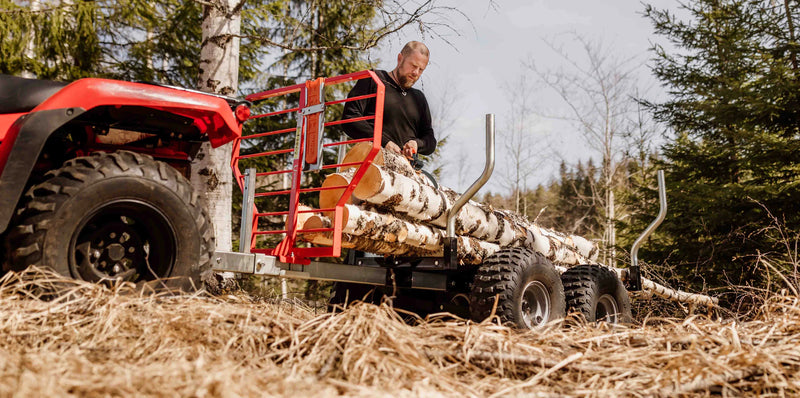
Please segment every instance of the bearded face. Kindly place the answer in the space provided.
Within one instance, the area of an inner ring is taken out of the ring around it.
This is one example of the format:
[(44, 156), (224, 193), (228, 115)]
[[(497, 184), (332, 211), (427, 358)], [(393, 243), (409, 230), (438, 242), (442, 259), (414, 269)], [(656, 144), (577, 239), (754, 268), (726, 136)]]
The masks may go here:
[(399, 85), (405, 90), (410, 89), (420, 78), (428, 63), (428, 57), (416, 51), (414, 51), (407, 56), (400, 55), (398, 66), (396, 69), (396, 75)]

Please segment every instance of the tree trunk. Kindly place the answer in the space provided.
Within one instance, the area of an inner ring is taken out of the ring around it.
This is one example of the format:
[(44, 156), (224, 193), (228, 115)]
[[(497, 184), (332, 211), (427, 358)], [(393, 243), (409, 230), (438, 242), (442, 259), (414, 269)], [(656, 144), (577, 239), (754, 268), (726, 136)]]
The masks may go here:
[[(241, 23), (240, 8), (242, 4), (235, 0), (213, 0), (205, 6), (202, 23), (202, 42), (198, 88), (203, 91), (226, 95), (234, 95), (238, 89), (239, 47), (239, 36)], [(202, 147), (192, 167), (191, 181), (194, 188), (206, 198), (210, 215), (214, 225), (217, 250), (231, 250), (232, 173), (230, 166), (232, 144), (228, 144), (213, 150), (207, 141)]]
[[(24, 67), (20, 77), (29, 78), (35, 78), (36, 76), (30, 68), (31, 64), (35, 62), (34, 60), (36, 56), (36, 34), (35, 29), (31, 29), (29, 33), (28, 32), (27, 42), (24, 54)], [(31, 0), (29, 5), (32, 18), (36, 18), (41, 8), (41, 4), (40, 0)]]

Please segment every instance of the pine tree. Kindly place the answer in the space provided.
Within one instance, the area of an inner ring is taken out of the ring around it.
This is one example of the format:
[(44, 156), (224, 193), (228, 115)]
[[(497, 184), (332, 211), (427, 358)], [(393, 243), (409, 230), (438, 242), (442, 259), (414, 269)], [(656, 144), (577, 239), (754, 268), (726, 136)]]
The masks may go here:
[[(666, 168), (670, 210), (651, 258), (667, 258), (680, 265), (679, 270), (697, 284), (715, 285), (757, 283), (757, 275), (753, 267), (755, 256), (781, 250), (765, 232), (772, 221), (767, 215), (767, 208), (788, 226), (796, 227), (800, 221), (800, 124), (800, 84), (798, 77), (796, 31), (800, 16), (798, 2), (767, 2), (758, 0), (694, 0), (682, 5), (689, 19), (683, 20), (667, 10), (647, 6), (645, 13), (653, 23), (656, 33), (668, 39), (676, 49), (671, 51), (656, 45), (654, 72), (669, 92), (670, 98), (665, 102), (648, 104), (657, 119), (667, 124), (675, 134), (664, 148), (661, 166)], [(652, 208), (642, 222), (649, 222), (658, 209)]]

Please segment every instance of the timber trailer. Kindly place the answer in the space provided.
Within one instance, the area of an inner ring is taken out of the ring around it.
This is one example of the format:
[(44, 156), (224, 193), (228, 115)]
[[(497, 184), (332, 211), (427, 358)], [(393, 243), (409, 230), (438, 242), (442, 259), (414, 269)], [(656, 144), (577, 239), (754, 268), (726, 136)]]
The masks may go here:
[[(537, 328), (564, 316), (567, 310), (579, 311), (588, 321), (631, 322), (628, 290), (641, 290), (641, 278), (636, 257), (637, 248), (664, 218), (666, 207), (662, 173), (659, 180), (662, 208), (659, 216), (638, 239), (632, 250), (634, 265), (622, 273), (625, 284), (614, 270), (595, 264), (578, 265), (565, 271), (540, 254), (525, 248), (501, 249), (477, 265), (460, 264), (457, 257), (456, 214), (490, 178), (494, 167), (494, 115), (486, 115), (486, 161), (482, 174), (455, 203), (447, 215), (445, 246), (441, 257), (395, 257), (364, 253), (351, 249), (342, 257), (343, 208), (381, 148), (384, 84), (371, 70), (317, 80), (250, 95), (245, 98), (254, 105), (251, 121), (292, 116), (295, 123), (265, 123), (234, 140), (232, 168), (243, 194), (239, 252), (215, 252), (214, 270), (287, 278), (335, 282), (330, 305), (345, 305), (354, 300), (365, 300), (377, 303), (385, 296), (391, 298), (393, 306), (421, 314), (447, 312), (480, 321), (495, 313), (502, 322), (522, 328)], [(365, 120), (373, 121), (373, 137), (348, 140), (342, 133), (340, 141), (326, 137), (325, 128)], [(332, 86), (360, 79), (372, 79), (378, 87), (374, 94), (336, 100)], [(346, 101), (374, 100), (375, 115), (343, 120), (330, 110)], [(319, 186), (313, 176), (344, 168), (356, 168), (348, 184)], [(334, 207), (318, 209), (306, 207), (307, 198), (324, 190), (336, 190), (342, 193)], [(310, 213), (332, 214), (330, 228), (304, 229), (299, 220)], [(370, 142), (371, 150), (361, 162), (346, 162), (345, 146)], [(248, 141), (286, 135), (293, 145), (266, 149)], [(302, 234), (327, 233), (332, 239), (331, 246), (313, 247), (301, 239)], [(263, 103), (271, 104), (266, 112), (258, 113), (258, 106)], [(339, 156), (326, 156), (326, 150)], [(275, 104), (284, 106), (275, 111)]]
[[(342, 257), (343, 208), (380, 149), (384, 86), (372, 71), (363, 71), (252, 94), (244, 100), (162, 85), (89, 78), (68, 84), (0, 75), (0, 228), (2, 272), (20, 271), (32, 265), (46, 266), (65, 276), (93, 282), (120, 280), (164, 288), (188, 290), (201, 286), (201, 278), (213, 271), (336, 282), (331, 304), (344, 305), (353, 300), (375, 300), (389, 295), (396, 306), (422, 313), (446, 311), (480, 321), (494, 312), (502, 321), (524, 328), (536, 328), (563, 316), (568, 308), (580, 311), (589, 320), (630, 321), (628, 290), (642, 289), (635, 253), (638, 246), (663, 218), (665, 203), (662, 177), (659, 181), (663, 211), (633, 247), (634, 264), (621, 280), (613, 270), (590, 264), (575, 266), (560, 275), (557, 267), (542, 255), (523, 248), (501, 249), (477, 265), (458, 264), (454, 216), (490, 177), (494, 164), (494, 118), (486, 115), (486, 166), (480, 178), (461, 196), (448, 214), (446, 246), (441, 257), (387, 257), (351, 250)], [(213, 229), (204, 204), (188, 180), (202, 144), (208, 140), (213, 148), (233, 141), (232, 170), (243, 193), (239, 252), (214, 251)], [(325, 128), (365, 120), (374, 122), (373, 137), (338, 141), (326, 137)], [(334, 100), (333, 86), (361, 79), (372, 79), (378, 87), (376, 94)], [(376, 115), (338, 121), (335, 109), (347, 101), (374, 99)], [(317, 186), (321, 175), (346, 167), (357, 168), (350, 183), (339, 186)], [(318, 191), (341, 190), (339, 201), (332, 208), (316, 209), (303, 206)], [(333, 214), (331, 227), (305, 231), (297, 221), (301, 216), (320, 212)], [(342, 163), (346, 146), (369, 141), (372, 149), (362, 161)], [(332, 235), (332, 245), (316, 248), (300, 239), (304, 234), (321, 232)]]

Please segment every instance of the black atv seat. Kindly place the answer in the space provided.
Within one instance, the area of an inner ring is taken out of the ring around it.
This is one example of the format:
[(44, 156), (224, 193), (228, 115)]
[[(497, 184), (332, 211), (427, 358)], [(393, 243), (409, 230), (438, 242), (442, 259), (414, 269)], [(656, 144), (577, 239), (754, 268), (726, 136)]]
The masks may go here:
[(22, 78), (9, 75), (0, 74), (0, 114), (29, 112), (69, 83), (62, 82)]

